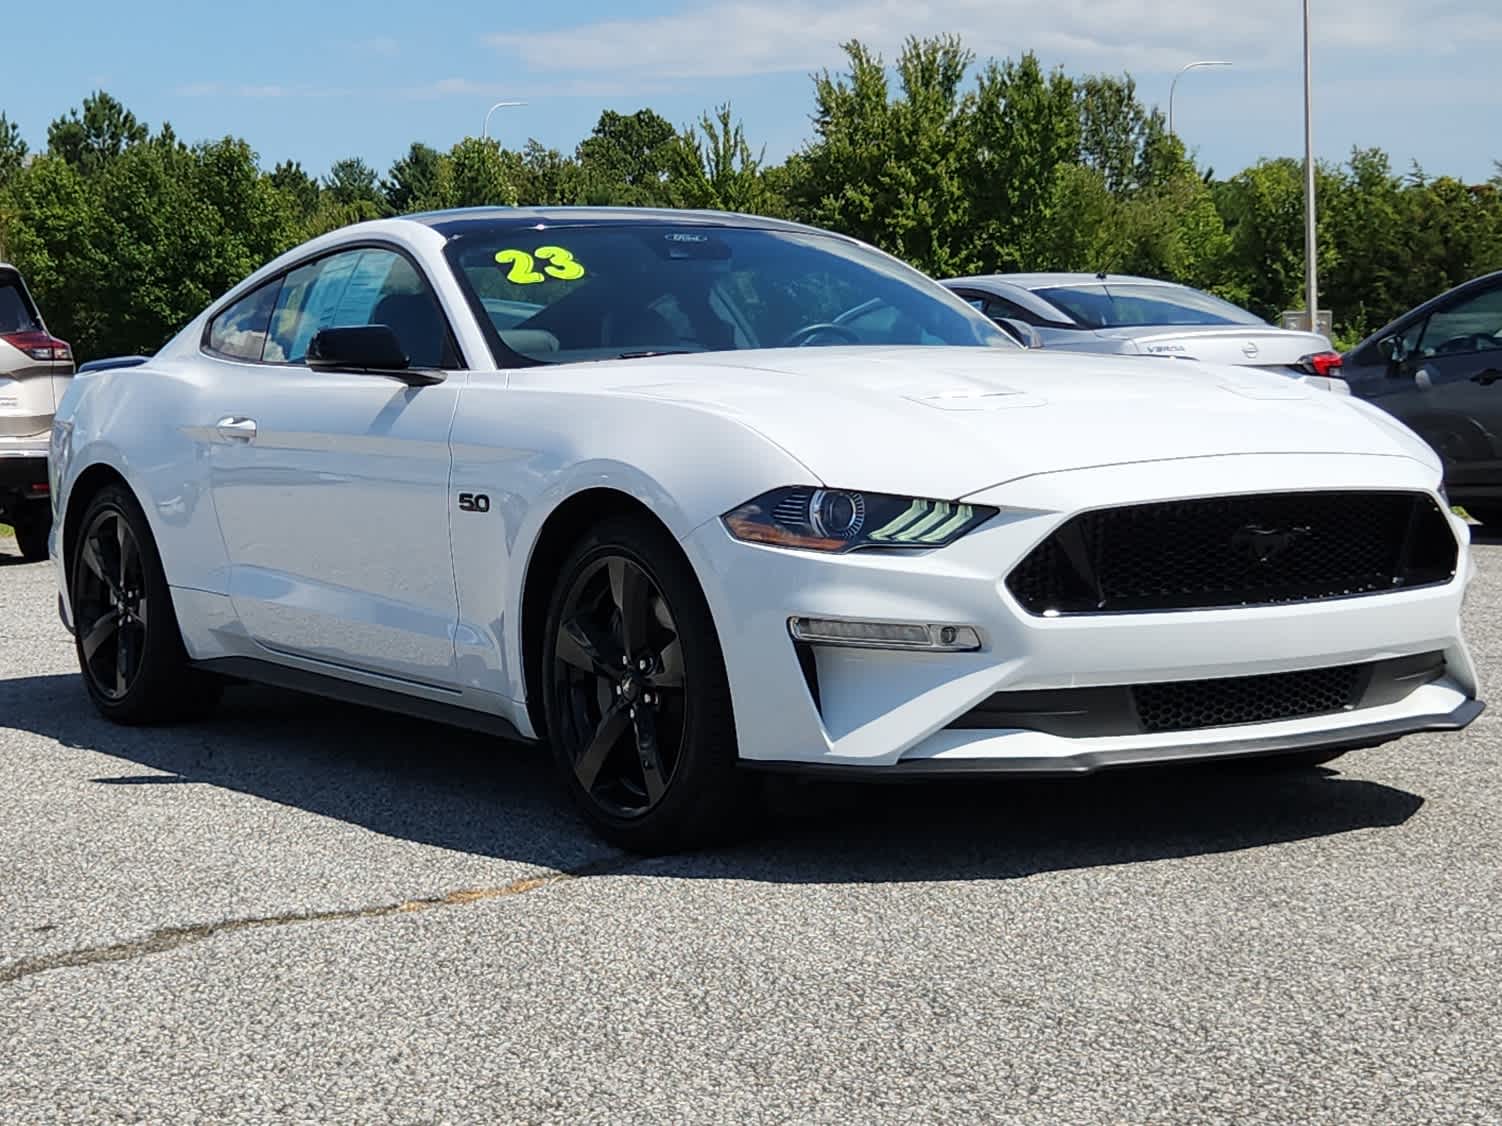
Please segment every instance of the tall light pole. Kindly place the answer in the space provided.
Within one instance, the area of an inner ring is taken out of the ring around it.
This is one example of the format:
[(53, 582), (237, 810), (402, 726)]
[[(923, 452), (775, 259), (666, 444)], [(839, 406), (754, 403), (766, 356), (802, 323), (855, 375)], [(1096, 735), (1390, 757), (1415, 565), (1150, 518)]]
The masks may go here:
[(1305, 158), (1304, 176), (1305, 206), (1306, 302), (1309, 332), (1318, 332), (1317, 256), (1315, 178), (1315, 163), (1312, 134), (1312, 97), (1310, 0), (1303, 0), (1304, 92)]
[(1229, 67), (1233, 65), (1230, 61), (1220, 60), (1202, 60), (1188, 63), (1176, 73), (1171, 83), (1168, 116), (1168, 131), (1170, 135), (1175, 135), (1173, 126), (1174, 112), (1174, 96), (1177, 82), (1181, 76), (1191, 70), (1210, 67)]
[(527, 105), (522, 101), (500, 101), (491, 106), (485, 115), (482, 127), (482, 140), (488, 139), (488, 128), (491, 116), (496, 109), (508, 107), (518, 107)]

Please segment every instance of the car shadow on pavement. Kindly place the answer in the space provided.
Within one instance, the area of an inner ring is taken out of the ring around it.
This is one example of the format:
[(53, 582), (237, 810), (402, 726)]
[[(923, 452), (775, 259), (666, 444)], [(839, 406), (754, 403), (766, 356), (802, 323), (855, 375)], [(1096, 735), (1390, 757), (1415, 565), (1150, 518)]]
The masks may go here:
[[(755, 837), (740, 845), (641, 863), (635, 870), (662, 876), (804, 883), (1018, 878), (1045, 871), (1210, 854), (1404, 823), (1424, 804), (1422, 796), (1322, 768), (1278, 770), (1204, 766), (1126, 771), (1074, 780), (887, 784), (775, 782), (766, 823)], [(120, 728), (97, 718), (76, 674), (0, 680), (0, 724), (56, 739), (63, 747), (97, 751), (145, 769), (105, 770), (87, 784), (134, 786), (200, 784), (222, 787), (397, 838), (452, 850), (565, 870), (610, 859), (614, 851), (594, 840), (569, 808), (541, 751), (401, 716), (259, 687), (232, 687), (214, 720), (170, 728)]]

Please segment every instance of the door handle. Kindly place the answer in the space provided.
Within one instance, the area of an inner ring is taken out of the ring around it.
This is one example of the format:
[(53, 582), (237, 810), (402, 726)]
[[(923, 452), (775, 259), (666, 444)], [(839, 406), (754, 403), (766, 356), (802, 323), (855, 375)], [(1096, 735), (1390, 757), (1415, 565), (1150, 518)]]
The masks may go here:
[(1491, 368), (1482, 371), (1472, 376), (1470, 380), (1477, 382), (1483, 386), (1488, 386), (1502, 379), (1502, 370)]
[(230, 441), (249, 442), (255, 438), (257, 433), (257, 424), (254, 419), (237, 416), (227, 416), (219, 420), (216, 427), (218, 434), (223, 438)]

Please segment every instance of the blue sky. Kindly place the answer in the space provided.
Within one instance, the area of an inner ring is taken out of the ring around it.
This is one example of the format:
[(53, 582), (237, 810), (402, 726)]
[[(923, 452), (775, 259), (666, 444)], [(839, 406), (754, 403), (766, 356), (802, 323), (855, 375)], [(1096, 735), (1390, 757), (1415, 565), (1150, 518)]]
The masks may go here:
[[(1171, 73), (1195, 58), (1230, 59), (1234, 68), (1193, 72), (1180, 82), (1175, 110), (1179, 133), (1203, 162), (1225, 175), (1262, 156), (1302, 153), (1300, 0), (872, 0), (699, 0), (522, 4), (448, 0), (412, 3), (264, 0), (254, 5), (76, 0), (68, 5), (11, 4), (5, 18), (7, 51), (0, 77), (0, 108), (41, 148), (47, 123), (97, 88), (107, 89), (154, 126), (168, 120), (188, 140), (235, 134), (250, 140), (266, 165), (291, 157), (318, 174), (337, 158), (359, 154), (383, 170), (413, 139), (444, 147), (479, 129), (486, 108), (497, 99), (525, 99), (528, 106), (497, 111), (491, 132), (513, 145), (530, 136), (567, 151), (588, 131), (601, 110), (652, 107), (680, 125), (722, 101), (731, 100), (753, 141), (778, 160), (809, 134), (812, 70), (840, 65), (839, 41), (855, 36), (893, 56), (906, 35), (957, 31), (981, 57), (1014, 55), (1028, 49), (1074, 73), (1131, 71), (1146, 99), (1166, 106)], [(1385, 147), (1401, 170), (1416, 159), (1430, 172), (1485, 180), (1502, 154), (1502, 84), (1494, 74), (1502, 43), (1500, 0), (1315, 0), (1316, 145), (1320, 157), (1341, 159), (1353, 145)]]

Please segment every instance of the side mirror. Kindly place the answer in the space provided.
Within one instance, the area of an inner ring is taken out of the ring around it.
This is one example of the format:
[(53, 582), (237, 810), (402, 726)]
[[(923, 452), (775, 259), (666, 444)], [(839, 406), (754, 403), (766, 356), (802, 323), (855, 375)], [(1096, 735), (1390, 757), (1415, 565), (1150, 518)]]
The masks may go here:
[(1025, 348), (1034, 349), (1045, 347), (1043, 339), (1035, 327), (1016, 318), (996, 317), (994, 321)]
[(1402, 336), (1396, 335), (1385, 337), (1378, 341), (1376, 346), (1378, 353), (1390, 366), (1398, 366), (1408, 357)]
[(309, 342), (305, 359), (309, 369), (390, 376), (412, 385), (426, 385), (442, 382), (442, 374), (410, 369), (410, 361), (393, 330), (384, 324), (320, 329)]

